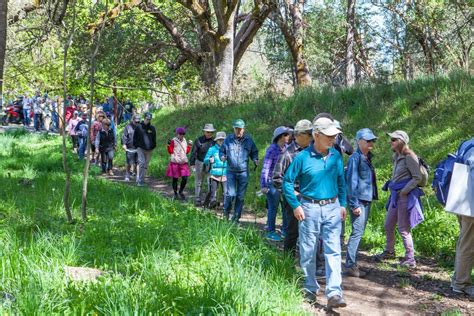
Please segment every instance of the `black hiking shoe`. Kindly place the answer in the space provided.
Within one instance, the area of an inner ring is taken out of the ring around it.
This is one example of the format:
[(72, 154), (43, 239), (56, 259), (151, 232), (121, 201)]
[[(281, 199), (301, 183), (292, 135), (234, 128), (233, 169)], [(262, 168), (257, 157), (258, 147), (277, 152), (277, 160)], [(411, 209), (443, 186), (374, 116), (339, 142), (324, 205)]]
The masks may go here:
[(304, 293), (304, 301), (310, 304), (316, 304), (317, 300), (317, 293), (310, 291), (305, 290)]
[(179, 195), (180, 199), (184, 201), (186, 198), (183, 192), (179, 192)]
[(346, 269), (346, 271), (345, 275), (348, 276), (352, 277), (361, 278), (365, 277), (367, 274), (368, 273), (360, 269), (359, 268), (357, 265), (354, 265), (349, 268)]
[(180, 199), (179, 198), (178, 192), (177, 194), (175, 191), (173, 199), (176, 200)]
[(382, 253), (378, 254), (373, 257), (375, 261), (380, 262), (385, 261), (383, 260), (393, 259), (395, 258), (395, 254), (394, 252), (390, 252), (386, 250), (385, 249)]
[(335, 295), (329, 299), (327, 304), (327, 308), (331, 310), (331, 309), (335, 308), (346, 307), (347, 305), (343, 298), (339, 295)]

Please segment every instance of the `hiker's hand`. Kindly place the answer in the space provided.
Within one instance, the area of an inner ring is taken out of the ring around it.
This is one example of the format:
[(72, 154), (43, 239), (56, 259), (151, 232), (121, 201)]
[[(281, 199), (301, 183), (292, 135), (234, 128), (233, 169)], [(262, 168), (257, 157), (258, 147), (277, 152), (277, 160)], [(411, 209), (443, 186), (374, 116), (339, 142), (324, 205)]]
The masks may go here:
[(228, 159), (227, 158), (226, 156), (222, 156), (221, 159), (222, 162), (224, 162)]
[(167, 143), (169, 146), (171, 144), (172, 140), (170, 138)]
[(193, 143), (193, 141), (191, 140), (189, 140), (187, 141), (188, 145), (192, 145)]
[(210, 163), (214, 163), (214, 157), (210, 157), (209, 160)]
[(361, 208), (359, 207), (358, 207), (354, 209), (353, 208), (352, 213), (356, 216), (360, 216), (361, 212)]
[(269, 190), (266, 186), (265, 188), (262, 188), (261, 191), (263, 194), (267, 194)]
[(254, 161), (255, 166), (258, 166), (259, 164), (259, 160), (258, 159)]
[(195, 165), (192, 165), (191, 168), (192, 172), (196, 172), (196, 168)]
[(126, 152), (127, 147), (128, 146), (124, 145), (122, 146), (123, 150), (125, 150)]
[(303, 221), (305, 218), (304, 212), (301, 206), (299, 206), (293, 211), (294, 213), (295, 218), (299, 221)]
[(341, 207), (341, 219), (343, 222), (346, 218), (346, 209), (345, 207)]

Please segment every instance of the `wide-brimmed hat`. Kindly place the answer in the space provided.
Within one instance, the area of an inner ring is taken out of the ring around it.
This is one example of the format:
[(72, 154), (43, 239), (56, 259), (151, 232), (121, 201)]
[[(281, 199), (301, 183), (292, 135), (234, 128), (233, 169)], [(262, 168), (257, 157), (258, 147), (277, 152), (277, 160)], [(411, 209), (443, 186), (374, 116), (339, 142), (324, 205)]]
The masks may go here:
[(245, 128), (245, 123), (242, 119), (238, 119), (234, 121), (232, 125), (233, 125), (233, 128)]
[(291, 129), (290, 129), (285, 126), (279, 126), (274, 130), (273, 135), (272, 142), (276, 142), (274, 141), (281, 135), (286, 133), (290, 133), (291, 131)]
[(409, 137), (407, 133), (405, 131), (401, 130), (397, 130), (391, 133), (387, 133), (387, 135), (391, 137), (391, 138), (398, 139), (402, 140), (405, 144), (408, 144), (409, 142)]
[(356, 136), (356, 140), (358, 141), (361, 139), (363, 139), (367, 141), (373, 141), (377, 139), (377, 138), (373, 132), (368, 128), (364, 128), (357, 131)]
[(328, 118), (322, 117), (313, 122), (313, 131), (316, 131), (323, 134), (327, 136), (334, 136), (339, 134), (342, 133), (337, 127), (333, 120), (332, 120)]
[(216, 130), (213, 125), (213, 124), (208, 123), (204, 125), (203, 131), (206, 132), (215, 132)]
[(226, 133), (222, 131), (216, 133), (216, 138), (215, 136), (214, 141), (220, 140), (221, 139), (225, 139), (226, 137)]

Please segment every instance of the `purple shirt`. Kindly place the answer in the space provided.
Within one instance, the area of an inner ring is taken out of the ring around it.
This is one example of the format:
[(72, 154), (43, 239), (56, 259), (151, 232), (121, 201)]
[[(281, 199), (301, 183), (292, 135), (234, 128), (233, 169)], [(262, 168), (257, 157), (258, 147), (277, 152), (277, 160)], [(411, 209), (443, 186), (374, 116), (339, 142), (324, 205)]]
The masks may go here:
[(266, 152), (264, 159), (263, 166), (261, 174), (260, 183), (261, 188), (269, 187), (271, 183), (273, 170), (283, 149), (279, 147), (279, 145), (275, 143), (272, 143)]

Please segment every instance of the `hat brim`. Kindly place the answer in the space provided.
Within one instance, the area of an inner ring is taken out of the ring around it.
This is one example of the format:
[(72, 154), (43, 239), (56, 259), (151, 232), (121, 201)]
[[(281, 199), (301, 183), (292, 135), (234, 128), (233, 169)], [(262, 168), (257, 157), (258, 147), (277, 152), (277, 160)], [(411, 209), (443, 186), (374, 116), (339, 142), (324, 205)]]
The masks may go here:
[(218, 138), (214, 138), (214, 141), (221, 140), (225, 140), (225, 137), (220, 137)]
[(341, 133), (343, 132), (334, 126), (329, 127), (324, 129), (316, 129), (318, 132), (323, 134), (327, 136), (335, 136), (339, 134), (343, 134)]
[(241, 129), (245, 128), (245, 125), (233, 125), (233, 128), (241, 128)]
[(214, 132), (217, 130), (215, 129), (203, 129), (204, 132)]

